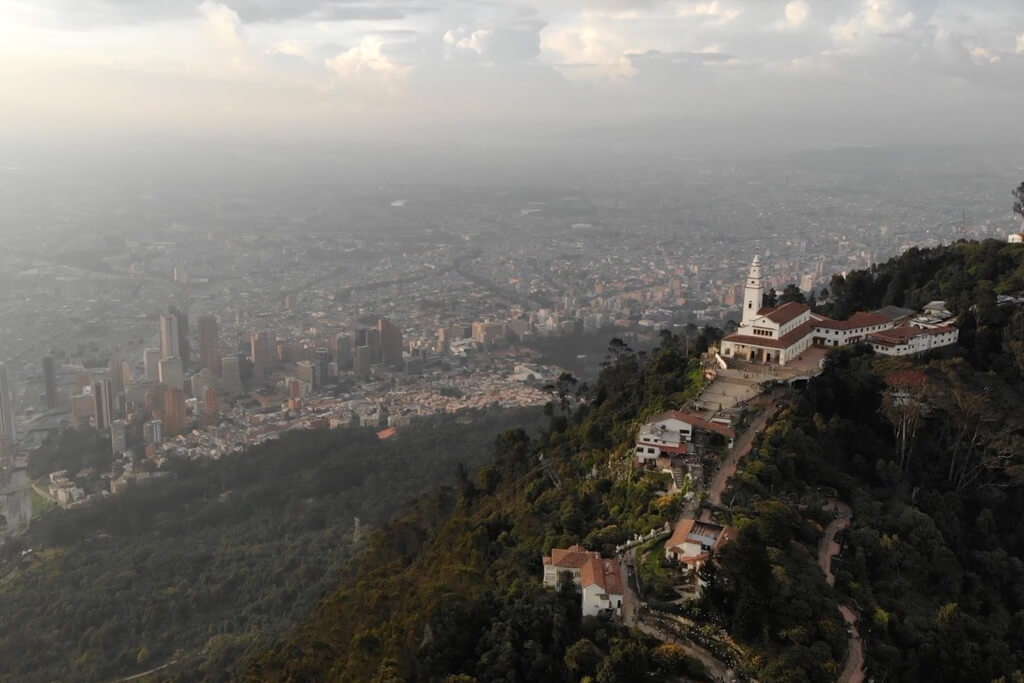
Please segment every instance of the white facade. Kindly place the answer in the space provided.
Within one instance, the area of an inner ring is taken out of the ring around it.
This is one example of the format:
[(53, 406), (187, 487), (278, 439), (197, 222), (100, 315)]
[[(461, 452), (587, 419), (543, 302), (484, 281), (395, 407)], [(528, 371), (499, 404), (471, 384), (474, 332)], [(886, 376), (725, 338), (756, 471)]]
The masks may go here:
[(625, 584), (621, 562), (616, 559), (602, 559), (600, 554), (577, 545), (566, 549), (553, 548), (551, 556), (543, 558), (544, 571), (543, 580), (545, 586), (557, 588), (560, 576), (567, 572), (571, 575), (574, 584), (581, 593), (581, 606), (583, 616), (597, 616), (603, 613), (610, 613), (621, 618), (621, 608), (624, 597)]
[[(845, 346), (865, 341), (877, 351), (889, 355), (907, 355), (956, 343), (959, 334), (951, 322), (953, 317), (942, 301), (931, 302), (920, 315), (913, 318), (910, 323), (915, 328), (928, 328), (929, 335), (895, 327), (897, 318), (884, 310), (877, 313), (857, 312), (847, 320), (834, 320), (811, 312), (808, 305), (791, 302), (772, 308), (755, 309), (763, 290), (759, 257), (754, 257), (746, 284), (742, 320), (736, 332), (723, 338), (720, 347), (720, 356), (750, 362), (786, 365), (812, 346), (828, 348)], [(645, 443), (643, 454), (638, 450), (636, 455), (653, 456)]]
[(959, 330), (954, 327), (924, 329), (920, 328), (905, 327), (893, 330), (891, 334), (880, 334), (869, 337), (867, 341), (877, 353), (893, 356), (901, 356), (910, 355), (955, 344), (958, 340)]
[(745, 326), (754, 320), (762, 306), (764, 289), (759, 256), (755, 255), (752, 262), (744, 290), (744, 301), (743, 305), (741, 326)]

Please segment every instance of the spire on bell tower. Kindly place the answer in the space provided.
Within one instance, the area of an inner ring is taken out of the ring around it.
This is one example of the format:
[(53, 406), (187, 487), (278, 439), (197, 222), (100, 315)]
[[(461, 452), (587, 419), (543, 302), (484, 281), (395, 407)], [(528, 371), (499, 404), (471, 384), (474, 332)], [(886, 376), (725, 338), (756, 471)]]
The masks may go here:
[(755, 255), (751, 264), (749, 273), (744, 290), (744, 300), (740, 326), (747, 326), (753, 321), (761, 307), (764, 293), (763, 281), (759, 256)]

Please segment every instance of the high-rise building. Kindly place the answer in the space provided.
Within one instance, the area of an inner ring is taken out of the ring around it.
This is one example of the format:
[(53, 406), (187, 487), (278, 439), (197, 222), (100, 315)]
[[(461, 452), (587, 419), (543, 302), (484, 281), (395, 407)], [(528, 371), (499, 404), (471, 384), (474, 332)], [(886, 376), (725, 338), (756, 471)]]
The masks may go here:
[(364, 380), (370, 377), (370, 368), (373, 362), (372, 356), (372, 352), (369, 346), (364, 345), (356, 347), (354, 358), (354, 371), (357, 377)]
[(328, 348), (318, 348), (315, 353), (315, 358), (317, 367), (319, 374), (319, 381), (321, 385), (326, 384), (330, 376), (331, 354)]
[(257, 380), (262, 381), (266, 378), (267, 372), (272, 364), (272, 347), (269, 333), (264, 331), (254, 332), (251, 337), (251, 357), (253, 364), (253, 375)]
[(167, 311), (176, 319), (177, 323), (178, 338), (177, 355), (181, 358), (183, 371), (188, 371), (191, 367), (190, 329), (188, 315), (171, 305)]
[(373, 363), (379, 363), (381, 358), (381, 336), (379, 330), (375, 328), (371, 328), (366, 330), (366, 345), (370, 348), (372, 360)]
[(175, 315), (169, 314), (160, 316), (160, 337), (161, 341), (160, 358), (170, 358), (175, 357), (180, 358), (180, 341), (179, 320)]
[(13, 398), (13, 394), (11, 390), (11, 384), (7, 367), (4, 363), (0, 363), (0, 451), (4, 441), (8, 444), (13, 444), (15, 440), (15, 432)]
[(475, 342), (481, 345), (490, 345), (503, 339), (506, 333), (506, 323), (502, 322), (475, 322), (472, 326), (472, 337)]
[(146, 439), (149, 443), (158, 445), (163, 442), (163, 421), (160, 419), (154, 419), (149, 421), (146, 425), (145, 433)]
[(111, 435), (111, 444), (112, 452), (115, 457), (120, 457), (127, 449), (127, 423), (123, 420), (116, 420), (111, 423), (110, 429)]
[(296, 364), (296, 375), (298, 379), (307, 384), (314, 390), (319, 387), (318, 376), (318, 366), (312, 362), (308, 361), (301, 361)]
[(353, 339), (351, 335), (347, 334), (338, 334), (334, 342), (334, 359), (339, 371), (347, 370), (351, 369), (353, 361)]
[(110, 379), (100, 379), (93, 382), (93, 397), (95, 404), (95, 426), (98, 431), (105, 431), (110, 428), (113, 418), (112, 386)]
[(182, 390), (172, 387), (168, 387), (165, 392), (164, 399), (164, 412), (162, 417), (164, 432), (169, 435), (177, 435), (184, 431), (187, 421), (185, 395)]
[(180, 390), (184, 390), (184, 375), (181, 359), (174, 357), (161, 359), (159, 363), (159, 381), (163, 384)]
[(380, 318), (378, 322), (378, 332), (380, 341), (381, 355), (381, 362), (389, 367), (400, 368), (403, 366), (403, 337), (401, 329), (393, 324), (385, 318)]
[(216, 426), (220, 420), (220, 403), (218, 391), (212, 387), (205, 390), (203, 398), (203, 415), (202, 424), (205, 426)]
[(123, 375), (121, 371), (121, 362), (113, 359), (109, 361), (108, 369), (110, 377), (111, 387), (112, 420), (121, 414), (122, 398), (125, 387), (123, 381)]
[(241, 382), (238, 356), (234, 355), (230, 355), (222, 358), (221, 362), (222, 374), (222, 381), (221, 386), (222, 390), (225, 394), (230, 396), (242, 393), (243, 390)]
[(125, 361), (121, 361), (120, 366), (121, 384), (125, 392), (132, 385), (133, 376), (132, 365)]
[(221, 357), (219, 352), (217, 319), (212, 316), (207, 315), (198, 318), (198, 341), (201, 367), (206, 369), (215, 374), (221, 374)]
[(46, 404), (48, 410), (54, 410), (57, 406), (57, 391), (56, 370), (55, 359), (51, 356), (45, 356), (42, 361), (42, 366), (44, 381), (44, 389)]
[(144, 374), (146, 379), (152, 381), (159, 381), (159, 363), (161, 356), (161, 349), (150, 348), (144, 350), (143, 356)]

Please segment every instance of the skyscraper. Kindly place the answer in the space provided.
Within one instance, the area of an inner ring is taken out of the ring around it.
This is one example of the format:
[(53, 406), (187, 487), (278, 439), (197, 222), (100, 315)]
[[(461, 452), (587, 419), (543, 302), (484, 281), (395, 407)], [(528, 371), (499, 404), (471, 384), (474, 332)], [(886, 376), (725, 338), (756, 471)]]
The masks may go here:
[(356, 347), (354, 359), (354, 371), (358, 378), (366, 380), (370, 375), (370, 367), (372, 364), (372, 352), (369, 346), (364, 345)]
[(330, 369), (331, 355), (329, 349), (325, 348), (318, 348), (315, 353), (316, 364), (318, 369), (320, 385), (323, 385), (327, 383), (330, 376)]
[(381, 356), (381, 362), (389, 367), (400, 368), (403, 366), (403, 355), (402, 351), (403, 343), (403, 337), (401, 329), (393, 324), (385, 318), (380, 318), (378, 322), (378, 331), (380, 340)]
[(372, 363), (379, 363), (381, 359), (381, 336), (379, 330), (375, 328), (371, 328), (366, 330), (366, 344), (370, 349), (371, 353)]
[(272, 362), (272, 356), (270, 336), (268, 332), (264, 331), (252, 333), (251, 340), (251, 357), (253, 364), (253, 375), (257, 380), (262, 381), (265, 379), (267, 371), (270, 367)]
[(13, 398), (7, 367), (4, 363), (0, 363), (0, 443), (5, 441), (9, 444), (13, 444), (15, 437)]
[(154, 419), (147, 423), (145, 432), (147, 441), (152, 444), (160, 445), (163, 441), (163, 421), (160, 419)]
[(97, 430), (102, 431), (108, 430), (112, 422), (112, 414), (113, 410), (111, 381), (107, 379), (101, 379), (93, 382), (93, 398), (95, 402), (95, 426)]
[(127, 449), (127, 423), (122, 420), (116, 420), (112, 422), (110, 429), (111, 435), (111, 444), (112, 452), (115, 457), (120, 457), (123, 452)]
[(183, 371), (188, 371), (191, 367), (190, 331), (188, 315), (173, 306), (168, 307), (169, 314), (176, 318), (178, 337), (177, 356), (181, 358)]
[(241, 382), (238, 356), (233, 355), (223, 357), (221, 362), (222, 370), (222, 382), (221, 386), (224, 393), (230, 395), (240, 394), (243, 390)]
[(169, 435), (176, 435), (184, 431), (186, 423), (186, 412), (185, 395), (182, 390), (172, 387), (168, 387), (165, 392), (164, 399), (164, 405), (163, 424), (164, 432)]
[(212, 316), (207, 315), (198, 318), (198, 341), (201, 367), (206, 369), (215, 374), (221, 374), (221, 357), (219, 352), (217, 319)]
[(45, 356), (42, 361), (42, 366), (44, 381), (44, 390), (46, 403), (48, 410), (54, 410), (57, 406), (57, 397), (56, 368), (55, 361), (52, 356)]
[(159, 381), (167, 386), (182, 390), (184, 389), (184, 376), (181, 359), (177, 358), (163, 358), (159, 363)]
[(178, 323), (178, 318), (172, 314), (161, 315), (160, 322), (160, 333), (161, 343), (160, 354), (161, 358), (165, 358), (180, 357), (180, 339)]
[(123, 375), (121, 371), (121, 365), (120, 361), (111, 359), (108, 366), (111, 385), (111, 396), (112, 414), (111, 421), (116, 416), (121, 414), (122, 397), (125, 389), (123, 381)]
[(161, 357), (161, 349), (148, 348), (144, 350), (143, 357), (144, 372), (146, 380), (155, 381), (159, 381), (159, 361)]
[(334, 359), (338, 367), (339, 371), (351, 369), (353, 360), (352, 356), (353, 352), (353, 339), (351, 335), (347, 334), (338, 334), (334, 342)]

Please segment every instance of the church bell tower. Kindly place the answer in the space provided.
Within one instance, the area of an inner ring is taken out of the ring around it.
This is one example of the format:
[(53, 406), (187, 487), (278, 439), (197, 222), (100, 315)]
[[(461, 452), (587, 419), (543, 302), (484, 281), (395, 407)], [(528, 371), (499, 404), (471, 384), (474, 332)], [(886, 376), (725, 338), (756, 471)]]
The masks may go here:
[(749, 275), (744, 288), (744, 298), (741, 323), (741, 326), (749, 326), (758, 313), (762, 305), (764, 292), (759, 255), (755, 255), (751, 264)]

